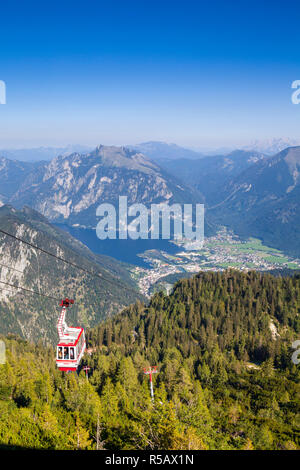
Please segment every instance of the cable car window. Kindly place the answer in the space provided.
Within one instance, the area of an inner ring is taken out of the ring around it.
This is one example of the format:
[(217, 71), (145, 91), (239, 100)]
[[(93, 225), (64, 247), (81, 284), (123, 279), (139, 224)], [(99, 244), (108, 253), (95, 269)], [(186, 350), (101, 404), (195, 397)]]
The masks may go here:
[(74, 360), (74, 349), (72, 346), (70, 349), (70, 359), (73, 360)]
[(64, 359), (67, 359), (68, 361), (69, 357), (69, 349), (68, 347), (64, 347)]
[(62, 351), (62, 347), (58, 347), (58, 359), (62, 359), (63, 357)]

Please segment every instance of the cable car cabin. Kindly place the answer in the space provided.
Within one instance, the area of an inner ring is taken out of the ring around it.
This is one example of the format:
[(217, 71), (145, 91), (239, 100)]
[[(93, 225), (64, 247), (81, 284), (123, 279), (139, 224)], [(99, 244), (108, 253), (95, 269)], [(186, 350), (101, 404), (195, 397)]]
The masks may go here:
[(63, 371), (76, 371), (78, 367), (85, 350), (86, 346), (85, 340), (84, 329), (80, 327), (73, 327), (68, 330), (73, 330), (67, 337), (58, 343), (57, 348), (57, 354), (56, 363), (59, 369)]
[(64, 299), (60, 305), (62, 306), (62, 311), (58, 320), (57, 327), (59, 338), (59, 342), (57, 346), (56, 364), (59, 369), (63, 371), (76, 371), (86, 348), (85, 334), (83, 327), (68, 327), (65, 321), (66, 309), (75, 301), (68, 299)]

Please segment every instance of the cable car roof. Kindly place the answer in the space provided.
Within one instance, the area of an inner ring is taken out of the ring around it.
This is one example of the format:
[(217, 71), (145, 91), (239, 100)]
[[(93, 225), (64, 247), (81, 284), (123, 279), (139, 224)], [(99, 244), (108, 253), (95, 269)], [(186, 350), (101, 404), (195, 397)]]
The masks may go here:
[(76, 346), (83, 331), (83, 328), (79, 327), (69, 327), (68, 330), (68, 334), (64, 334), (60, 339), (60, 341), (57, 346)]

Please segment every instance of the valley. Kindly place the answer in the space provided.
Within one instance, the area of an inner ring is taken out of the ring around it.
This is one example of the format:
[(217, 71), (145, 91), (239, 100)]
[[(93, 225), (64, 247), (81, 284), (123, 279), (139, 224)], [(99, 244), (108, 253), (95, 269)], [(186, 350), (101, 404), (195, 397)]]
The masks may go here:
[(203, 249), (196, 251), (187, 251), (183, 249), (174, 255), (165, 251), (153, 250), (148, 250), (140, 255), (143, 260), (151, 265), (151, 269), (140, 267), (136, 267), (133, 271), (133, 278), (137, 281), (142, 294), (148, 296), (155, 291), (162, 289), (167, 292), (175, 281), (183, 277), (188, 277), (200, 271), (221, 271), (228, 268), (234, 268), (243, 271), (253, 270), (266, 271), (278, 271), (283, 269), (290, 270), (300, 270), (300, 258), (291, 257), (276, 249), (264, 245), (260, 240), (253, 238), (243, 240), (236, 235), (231, 231), (223, 227), (215, 236), (209, 237), (204, 241)]
[(154, 291), (161, 290), (168, 291), (174, 282), (183, 277), (188, 277), (200, 271), (222, 271), (228, 268), (235, 268), (245, 272), (252, 269), (262, 271), (277, 271), (286, 270), (295, 271), (300, 270), (300, 259), (286, 254), (281, 251), (263, 244), (259, 239), (251, 238), (243, 239), (226, 227), (221, 227), (216, 235), (206, 238), (202, 249), (195, 251), (185, 250), (184, 245), (166, 240), (98, 240), (94, 230), (58, 225), (86, 245), (95, 253), (115, 258), (120, 262), (127, 263), (127, 268), (133, 281), (137, 284), (141, 294), (149, 297)]

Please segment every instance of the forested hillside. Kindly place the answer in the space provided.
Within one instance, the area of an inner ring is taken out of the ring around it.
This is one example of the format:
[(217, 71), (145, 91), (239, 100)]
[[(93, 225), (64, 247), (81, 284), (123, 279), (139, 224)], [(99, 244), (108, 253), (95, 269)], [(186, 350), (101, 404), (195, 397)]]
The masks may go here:
[[(291, 342), (300, 336), (300, 276), (276, 278), (268, 274), (227, 271), (223, 273), (202, 273), (189, 280), (183, 280), (177, 283), (171, 295), (155, 294), (147, 307), (139, 302), (88, 332), (89, 353), (83, 361), (91, 367), (89, 381), (82, 374), (65, 376), (55, 370), (53, 350), (12, 339), (7, 340), (7, 363), (0, 367), (1, 412), (0, 417), (0, 442), (6, 446), (58, 448), (161, 449), (300, 449), (300, 368), (292, 362)], [(148, 379), (143, 372), (143, 367), (157, 365), (159, 373), (154, 378), (155, 402), (151, 404)]]

